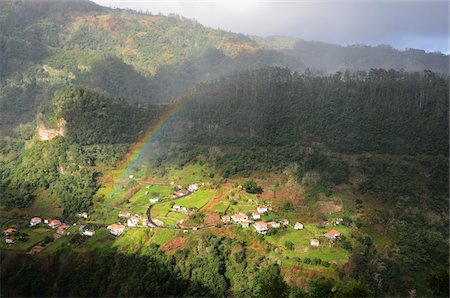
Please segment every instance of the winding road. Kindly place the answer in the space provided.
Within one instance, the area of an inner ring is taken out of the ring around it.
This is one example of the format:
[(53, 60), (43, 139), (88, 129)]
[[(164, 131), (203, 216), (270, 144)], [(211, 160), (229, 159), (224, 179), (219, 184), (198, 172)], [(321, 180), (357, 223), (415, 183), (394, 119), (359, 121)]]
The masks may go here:
[[(186, 230), (197, 230), (210, 228), (215, 226), (217, 224), (212, 224), (195, 227), (182, 227), (174, 226), (170, 227), (166, 226), (162, 226), (155, 223), (151, 216), (151, 211), (153, 207), (157, 203), (149, 205), (149, 206), (146, 212), (147, 219), (150, 226), (150, 227), (161, 228), (169, 229)], [(187, 194), (161, 202), (159, 203), (164, 203), (177, 200), (181, 198), (186, 197), (192, 194), (194, 192), (188, 192)], [(232, 223), (230, 224), (223, 224), (226, 225), (236, 225)]]

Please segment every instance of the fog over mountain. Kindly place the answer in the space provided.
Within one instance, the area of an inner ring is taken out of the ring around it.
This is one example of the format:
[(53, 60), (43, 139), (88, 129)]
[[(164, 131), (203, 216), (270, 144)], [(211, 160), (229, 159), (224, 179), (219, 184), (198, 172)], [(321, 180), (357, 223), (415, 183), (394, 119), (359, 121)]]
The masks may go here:
[(207, 26), (253, 35), (267, 36), (274, 35), (284, 35), (307, 40), (311, 40), (348, 45), (360, 43), (370, 45), (389, 44), (398, 49), (414, 48), (448, 53), (449, 1), (339, 1), (335, 0), (321, 1), (182, 1), (133, 1), (97, 0), (96, 3), (105, 6), (132, 9), (166, 14), (175, 13), (194, 19)]

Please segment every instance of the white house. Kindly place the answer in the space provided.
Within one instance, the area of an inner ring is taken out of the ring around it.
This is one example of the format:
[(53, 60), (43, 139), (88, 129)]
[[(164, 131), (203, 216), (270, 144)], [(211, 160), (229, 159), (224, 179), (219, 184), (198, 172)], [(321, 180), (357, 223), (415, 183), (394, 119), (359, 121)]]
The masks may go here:
[(107, 227), (107, 228), (110, 232), (112, 234), (116, 236), (117, 236), (121, 235), (124, 231), (125, 230), (125, 226), (121, 224), (112, 224)]
[(142, 217), (137, 214), (135, 214), (135, 215), (127, 220), (127, 225), (130, 227), (136, 227), (140, 221)]
[(54, 219), (52, 220), (50, 220), (48, 224), (49, 226), (49, 227), (53, 228), (57, 228), (57, 227), (61, 226), (61, 221)]
[(248, 220), (245, 220), (241, 221), (241, 226), (244, 228), (249, 228), (249, 226), (250, 222)]
[(231, 216), (232, 220), (236, 223), (241, 223), (243, 221), (248, 219), (247, 215), (246, 215), (242, 213), (237, 213)]
[(273, 228), (280, 228), (281, 224), (280, 226), (280, 223), (273, 221), (272, 221), (267, 224)]
[(319, 240), (315, 239), (311, 239), (310, 242), (310, 246), (315, 247), (319, 247), (320, 243)]
[(5, 238), (5, 242), (8, 244), (12, 244), (16, 241), (15, 240), (14, 238), (7, 237), (9, 238)]
[(30, 222), (30, 226), (35, 226), (41, 223), (42, 221), (42, 219), (38, 217), (34, 217), (32, 218), (31, 218)]
[(121, 218), (127, 218), (131, 216), (131, 213), (129, 212), (124, 211), (120, 211), (118, 217)]
[(95, 231), (86, 229), (82, 231), (82, 235), (88, 236), (91, 237), (95, 234)]
[(264, 213), (268, 211), (268, 210), (267, 206), (259, 206), (257, 209), (258, 213)]
[(61, 235), (65, 235), (67, 234), (67, 230), (69, 226), (68, 226), (64, 224), (63, 224), (59, 226), (57, 230), (57, 234)]
[(129, 175), (129, 179), (134, 179), (134, 175)]
[(87, 219), (88, 215), (87, 212), (83, 212), (81, 213), (77, 213), (76, 216), (78, 217)]
[(182, 207), (180, 205), (176, 204), (172, 206), (172, 211), (178, 212), (181, 211)]
[(296, 222), (294, 226), (294, 229), (299, 230), (303, 229), (304, 228), (303, 224), (302, 224), (298, 222)]
[(231, 217), (229, 215), (226, 215), (222, 216), (222, 222), (227, 223), (229, 223), (231, 221)]
[(148, 195), (150, 193), (147, 191), (145, 191), (145, 195)]
[(281, 221), (281, 225), (282, 224), (285, 226), (289, 225), (289, 221), (286, 219), (282, 219)]
[(159, 201), (159, 198), (152, 198), (148, 201), (150, 201), (150, 203), (155, 203)]
[(259, 221), (253, 224), (253, 225), (258, 233), (265, 234), (267, 232), (268, 228), (268, 226), (266, 222), (264, 221)]
[(256, 220), (257, 219), (261, 219), (261, 214), (257, 212), (253, 212), (252, 214), (252, 218)]
[(187, 189), (188, 189), (189, 192), (194, 192), (199, 189), (199, 185), (197, 184), (192, 184), (190, 185), (189, 185)]

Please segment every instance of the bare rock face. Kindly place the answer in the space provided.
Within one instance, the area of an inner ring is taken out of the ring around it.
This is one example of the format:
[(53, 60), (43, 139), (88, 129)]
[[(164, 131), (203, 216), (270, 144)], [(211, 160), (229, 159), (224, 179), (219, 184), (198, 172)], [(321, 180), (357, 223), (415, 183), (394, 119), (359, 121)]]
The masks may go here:
[(38, 132), (40, 139), (44, 141), (46, 140), (50, 140), (58, 136), (64, 136), (65, 134), (66, 126), (66, 122), (63, 118), (59, 118), (57, 125), (57, 128), (47, 128), (42, 122), (38, 122)]

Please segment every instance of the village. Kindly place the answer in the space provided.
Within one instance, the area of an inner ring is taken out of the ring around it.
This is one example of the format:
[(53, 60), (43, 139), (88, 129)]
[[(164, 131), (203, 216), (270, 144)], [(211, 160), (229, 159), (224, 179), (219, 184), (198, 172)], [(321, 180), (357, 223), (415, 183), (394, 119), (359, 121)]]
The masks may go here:
[[(292, 225), (288, 219), (279, 217), (267, 201), (263, 206), (261, 197), (255, 197), (247, 200), (246, 204), (238, 203), (234, 205), (230, 203), (219, 213), (206, 212), (204, 207), (212, 198), (203, 199), (206, 203), (201, 206), (197, 204), (199, 200), (192, 194), (199, 193), (211, 194), (211, 192), (202, 188), (201, 184), (190, 184), (185, 187), (171, 183), (169, 188), (173, 191), (162, 197), (155, 197), (151, 195), (151, 185), (146, 185), (138, 195), (139, 199), (147, 202), (145, 212), (131, 212), (131, 210), (119, 210), (115, 222), (101, 223), (91, 221), (88, 212), (83, 212), (76, 214), (77, 222), (69, 223), (56, 219), (47, 218), (43, 219), (37, 216), (30, 218), (26, 233), (31, 233), (38, 228), (45, 229), (47, 236), (28, 248), (28, 253), (38, 253), (54, 241), (63, 237), (68, 237), (66, 244), (70, 245), (69, 238), (77, 234), (87, 238), (95, 237), (96, 229), (106, 229), (112, 237), (121, 237), (127, 230), (140, 229), (165, 229), (178, 230), (183, 232), (194, 231), (212, 228), (238, 228), (269, 237), (275, 233), (280, 232), (296, 233), (296, 237), (303, 239), (308, 238), (308, 245), (311, 249), (318, 248), (325, 243), (329, 246), (341, 238), (341, 232), (335, 229), (329, 229), (320, 233), (310, 231), (308, 227), (315, 227), (295, 220)], [(28, 242), (28, 234), (22, 232), (18, 226), (11, 226), (3, 230), (2, 235), (6, 248), (15, 246), (17, 242)], [(209, 222), (195, 222), (194, 226), (191, 217), (197, 217), (199, 213), (203, 217), (210, 217), (215, 219)], [(342, 222), (343, 218), (336, 218), (333, 224), (337, 226)], [(175, 217), (177, 221), (171, 221), (167, 215)], [(237, 189), (243, 189), (240, 185)]]

